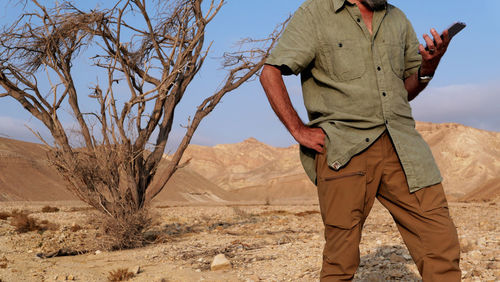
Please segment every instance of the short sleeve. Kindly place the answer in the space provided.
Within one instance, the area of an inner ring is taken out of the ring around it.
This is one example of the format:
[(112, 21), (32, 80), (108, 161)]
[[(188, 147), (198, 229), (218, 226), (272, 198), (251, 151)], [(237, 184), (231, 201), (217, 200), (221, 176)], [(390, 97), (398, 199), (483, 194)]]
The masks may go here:
[(273, 65), (279, 67), (287, 66), (291, 70), (293, 74), (297, 75), (309, 65), (314, 60), (316, 51), (317, 41), (316, 33), (310, 12), (304, 8), (300, 7), (295, 13), (291, 19), (277, 43), (276, 47), (272, 50), (270, 56), (266, 59), (266, 64)]
[(418, 49), (420, 43), (419, 42), (416, 34), (411, 24), (407, 18), (406, 21), (406, 33), (405, 56), (405, 64), (404, 79), (405, 79), (416, 73), (421, 64), (422, 59)]

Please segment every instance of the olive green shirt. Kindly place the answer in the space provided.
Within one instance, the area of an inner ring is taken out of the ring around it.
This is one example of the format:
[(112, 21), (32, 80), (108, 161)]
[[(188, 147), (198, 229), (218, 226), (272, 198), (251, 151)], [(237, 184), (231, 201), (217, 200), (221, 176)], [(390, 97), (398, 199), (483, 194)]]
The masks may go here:
[[(326, 134), (326, 145), (328, 166), (337, 171), (347, 164), (352, 157), (367, 148), (386, 130), (392, 139), (407, 179), (410, 192), (442, 182), (442, 178), (428, 145), (416, 130), (404, 80), (417, 72), (421, 62), (421, 57), (418, 53), (418, 40), (412, 26), (402, 11), (391, 5), (382, 11), (375, 11), (373, 17), (373, 35), (369, 32), (356, 5), (344, 0), (308, 0), (296, 11), (266, 63), (288, 69), (295, 75), (300, 74), (304, 101), (310, 121), (307, 126), (322, 128)], [(315, 151), (301, 146), (301, 160), (306, 172), (313, 182), (317, 182), (314, 163)]]

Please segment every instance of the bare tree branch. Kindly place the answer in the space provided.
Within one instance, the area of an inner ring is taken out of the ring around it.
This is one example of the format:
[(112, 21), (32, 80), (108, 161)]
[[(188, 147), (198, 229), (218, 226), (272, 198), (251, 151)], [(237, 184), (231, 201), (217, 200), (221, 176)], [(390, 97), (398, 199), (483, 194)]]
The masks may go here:
[[(243, 39), (235, 52), (225, 53), (222, 59), (227, 75), (220, 88), (203, 100), (186, 126), (186, 133), (165, 169), (158, 171), (170, 135), (177, 106), (187, 93), (187, 89), (203, 65), (209, 53), (211, 43), (205, 44), (206, 27), (222, 9), (225, 0), (211, 0), (204, 6), (201, 0), (178, 0), (158, 1), (154, 15), (150, 14), (150, 2), (143, 0), (116, 0), (112, 8), (86, 10), (78, 8), (68, 0), (63, 0), (49, 8), (36, 0), (24, 0), (32, 3), (35, 9), (25, 12), (13, 23), (0, 32), (0, 86), (3, 90), (0, 97), (12, 97), (49, 129), (55, 143), (50, 155), (54, 165), (67, 181), (69, 190), (81, 199), (107, 215), (117, 217), (126, 210), (133, 213), (141, 209), (159, 193), (177, 169), (186, 165), (179, 162), (201, 121), (212, 112), (224, 96), (257, 75), (280, 34), (284, 24), (280, 26), (267, 38), (261, 40)], [(83, 78), (73, 76), (76, 59), (89, 53), (99, 78), (89, 82), (87, 90), (76, 87)], [(76, 121), (76, 131), (83, 143), (82, 147), (75, 147), (70, 141), (72, 130), (63, 128), (60, 117), (63, 106), (67, 106)], [(95, 111), (82, 111), (81, 105), (84, 97), (88, 97), (97, 104)], [(151, 152), (145, 148), (153, 138), (154, 142)], [(42, 78), (49, 83), (37, 83)], [(41, 139), (41, 134), (32, 132)]]

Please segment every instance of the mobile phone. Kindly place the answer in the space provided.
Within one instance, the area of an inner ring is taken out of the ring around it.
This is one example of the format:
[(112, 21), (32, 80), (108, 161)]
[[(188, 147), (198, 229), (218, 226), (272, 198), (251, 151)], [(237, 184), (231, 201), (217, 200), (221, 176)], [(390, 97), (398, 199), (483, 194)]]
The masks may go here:
[[(457, 34), (466, 27), (466, 24), (463, 22), (455, 22), (447, 28), (449, 35), (450, 40)], [(441, 39), (445, 39), (444, 38), (443, 34), (440, 35)], [(429, 50), (427, 46), (426, 46), (425, 50), (427, 51)], [(437, 44), (434, 40), (434, 44), (436, 45)]]

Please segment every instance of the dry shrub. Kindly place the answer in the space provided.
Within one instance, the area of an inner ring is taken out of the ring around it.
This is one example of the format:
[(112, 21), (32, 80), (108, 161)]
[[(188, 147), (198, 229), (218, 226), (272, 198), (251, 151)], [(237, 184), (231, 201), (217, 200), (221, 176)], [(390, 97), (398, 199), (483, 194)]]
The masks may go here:
[(39, 225), (40, 225), (40, 229), (37, 231), (44, 231), (48, 230), (55, 231), (59, 229), (59, 225), (55, 223), (51, 222), (50, 222), (47, 220), (42, 220)]
[(27, 213), (19, 212), (15, 212), (13, 211), (11, 220), (10, 224), (15, 227), (15, 231), (19, 233), (25, 233), (27, 232), (39, 230), (41, 228), (38, 224), (36, 220), (28, 215)]
[(145, 231), (152, 226), (152, 218), (148, 210), (144, 208), (144, 209), (134, 212), (126, 210), (121, 214), (117, 216), (99, 216), (100, 220), (95, 222), (100, 230), (99, 248), (107, 250), (115, 250), (130, 249), (144, 246), (149, 242), (144, 235)]
[(254, 216), (252, 213), (249, 213), (237, 206), (233, 206), (232, 208), (234, 213), (238, 218), (243, 219), (248, 219)]
[(300, 212), (295, 213), (295, 216), (299, 216), (301, 217), (314, 214), (319, 214), (320, 212), (316, 210), (312, 210), (308, 211)]
[(262, 216), (266, 216), (279, 215), (286, 215), (290, 214), (290, 212), (283, 210), (273, 210), (269, 211), (265, 211), (259, 214)]
[(4, 255), (1, 259), (0, 257), (0, 268), (3, 269), (7, 268), (8, 261), (6, 257)]
[(125, 268), (121, 268), (113, 271), (110, 271), (108, 277), (108, 281), (126, 281), (134, 277), (134, 273), (127, 271), (129, 270)]
[(10, 225), (15, 227), (15, 231), (19, 233), (24, 233), (32, 231), (38, 231), (42, 232), (48, 230), (57, 230), (59, 225), (52, 223), (47, 220), (43, 220), (39, 222), (34, 218), (30, 217), (28, 213), (22, 212), (16, 210), (12, 212), (12, 216), (11, 220)]
[(12, 215), (10, 214), (12, 213), (7, 212), (0, 212), (0, 220), (5, 220)]
[(25, 209), (21, 210), (17, 209), (15, 209), (11, 211), (11, 216), (13, 217), (17, 215), (24, 214), (28, 215), (31, 214), (31, 211)]
[(76, 224), (75, 224), (71, 226), (70, 229), (72, 232), (76, 232), (82, 229), (82, 227), (80, 225)]
[(41, 211), (44, 213), (49, 213), (58, 212), (60, 209), (56, 207), (46, 206), (44, 206)]

